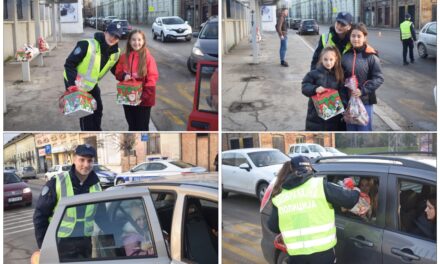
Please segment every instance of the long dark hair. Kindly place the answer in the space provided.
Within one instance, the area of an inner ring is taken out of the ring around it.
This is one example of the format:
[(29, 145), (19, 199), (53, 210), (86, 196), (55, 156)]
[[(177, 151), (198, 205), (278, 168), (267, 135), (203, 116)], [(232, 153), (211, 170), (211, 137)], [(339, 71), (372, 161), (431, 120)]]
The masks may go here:
[(131, 72), (131, 66), (128, 61), (129, 56), (130, 52), (134, 51), (130, 44), (130, 41), (133, 35), (139, 33), (142, 37), (144, 41), (144, 43), (140, 50), (138, 51), (139, 55), (139, 63), (137, 71), (138, 77), (145, 77), (147, 74), (146, 56), (147, 56), (146, 39), (144, 32), (138, 29), (134, 29), (136, 30), (133, 30), (129, 33), (128, 38), (126, 49), (126, 61), (129, 66)]
[(338, 49), (338, 48), (331, 46), (327, 46), (321, 51), (318, 64), (323, 64), (322, 62), (324, 54), (327, 52), (334, 52), (336, 56), (336, 60), (335, 64), (333, 68), (337, 82), (339, 83), (343, 83), (344, 81), (344, 73), (341, 62), (341, 55)]
[(285, 181), (288, 175), (292, 173), (293, 171), (290, 163), (290, 159), (289, 161), (285, 162), (280, 170), (277, 175), (277, 179), (273, 188), (271, 196), (274, 197), (280, 193), (281, 193), (282, 189), (282, 185)]

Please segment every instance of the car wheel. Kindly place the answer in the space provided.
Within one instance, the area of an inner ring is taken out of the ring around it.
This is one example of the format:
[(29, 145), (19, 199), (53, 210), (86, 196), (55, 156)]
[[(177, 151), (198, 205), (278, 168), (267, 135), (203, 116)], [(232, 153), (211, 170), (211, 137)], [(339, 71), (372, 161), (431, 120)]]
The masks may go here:
[(165, 37), (162, 31), (161, 34), (161, 41), (164, 42), (166, 41)]
[(280, 252), (279, 256), (278, 254), (277, 262), (275, 263), (280, 264), (287, 264), (288, 262), (289, 257), (286, 253), (282, 252)]
[(155, 33), (153, 29), (152, 33), (154, 41), (155, 40), (157, 39), (157, 35)]
[[(227, 198), (229, 193), (225, 191), (222, 191), (222, 198), (226, 199)], [(223, 185), (222, 188), (223, 190)]]
[(268, 186), (268, 184), (264, 182), (262, 183), (260, 183), (257, 188), (257, 196), (260, 202), (263, 198), (265, 193)]
[(427, 50), (425, 46), (425, 45), (420, 43), (417, 47), (418, 53), (421, 58), (426, 58), (428, 57)]
[(192, 37), (190, 36), (189, 36), (184, 39), (187, 41), (191, 41)]
[(122, 179), (118, 179), (116, 182), (116, 185), (119, 185), (124, 183), (126, 182)]
[(187, 67), (190, 72), (194, 74), (196, 73), (197, 69), (197, 67), (196, 69), (197, 65), (191, 61), (190, 56), (187, 61)]

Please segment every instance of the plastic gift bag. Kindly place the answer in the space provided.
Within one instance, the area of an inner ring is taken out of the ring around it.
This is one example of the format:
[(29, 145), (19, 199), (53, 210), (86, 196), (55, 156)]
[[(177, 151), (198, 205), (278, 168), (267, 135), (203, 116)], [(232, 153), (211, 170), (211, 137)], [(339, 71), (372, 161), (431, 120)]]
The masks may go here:
[[(369, 117), (365, 107), (360, 97), (350, 96), (347, 108), (344, 114), (344, 121), (348, 124), (360, 125), (364, 126), (368, 125), (369, 121)], [(358, 86), (358, 82), (356, 76), (351, 77), (346, 79), (345, 86), (353, 92)]]
[(59, 107), (61, 112), (66, 116), (77, 118), (80, 118), (92, 114), (97, 107), (96, 101), (93, 96), (86, 92), (77, 88), (76, 86), (71, 86), (59, 99)]
[(142, 82), (131, 79), (131, 80), (126, 81), (122, 81), (117, 84), (117, 96), (116, 100), (117, 104), (128, 105), (130, 105), (135, 106), (140, 104), (141, 102), (141, 97), (143, 88), (142, 86)]
[(322, 119), (327, 120), (344, 112), (344, 107), (338, 91), (331, 89), (326, 89), (324, 93), (317, 94), (311, 97), (314, 104), (316, 110), (318, 114)]
[(38, 40), (38, 47), (40, 52), (45, 52), (49, 50), (49, 46), (47, 42), (45, 41), (43, 37), (39, 37)]
[(361, 192), (359, 188), (356, 187), (352, 178), (345, 178), (344, 180), (339, 182), (340, 183), (338, 184), (347, 189), (360, 191), (360, 194), (359, 199), (355, 206), (349, 210), (352, 213), (362, 217), (366, 216), (369, 211), (370, 211), (371, 207), (371, 200), (368, 194)]

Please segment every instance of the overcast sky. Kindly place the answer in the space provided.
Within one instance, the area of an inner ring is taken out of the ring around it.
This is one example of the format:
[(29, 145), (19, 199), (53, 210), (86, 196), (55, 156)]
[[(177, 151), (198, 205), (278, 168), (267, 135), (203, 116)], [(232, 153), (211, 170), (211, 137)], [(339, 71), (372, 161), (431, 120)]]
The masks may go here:
[(14, 137), (20, 134), (21, 133), (4, 133), (3, 136), (3, 143), (4, 145), (10, 140)]

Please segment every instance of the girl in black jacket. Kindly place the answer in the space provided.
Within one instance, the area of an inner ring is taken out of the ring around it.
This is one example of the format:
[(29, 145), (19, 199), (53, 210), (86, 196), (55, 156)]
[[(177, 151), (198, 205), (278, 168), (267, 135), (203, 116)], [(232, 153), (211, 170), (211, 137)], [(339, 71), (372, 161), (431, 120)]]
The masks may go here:
[(325, 92), (326, 89), (333, 89), (339, 92), (342, 101), (345, 107), (347, 100), (347, 90), (344, 86), (344, 79), (343, 70), (341, 66), (341, 57), (340, 53), (336, 47), (327, 47), (322, 50), (317, 68), (307, 73), (302, 82), (302, 93), (309, 98), (308, 108), (306, 122), (306, 131), (346, 131), (346, 126), (343, 120), (342, 114), (340, 114), (327, 120), (325, 120), (319, 117), (312, 100), (311, 97), (317, 94)]

